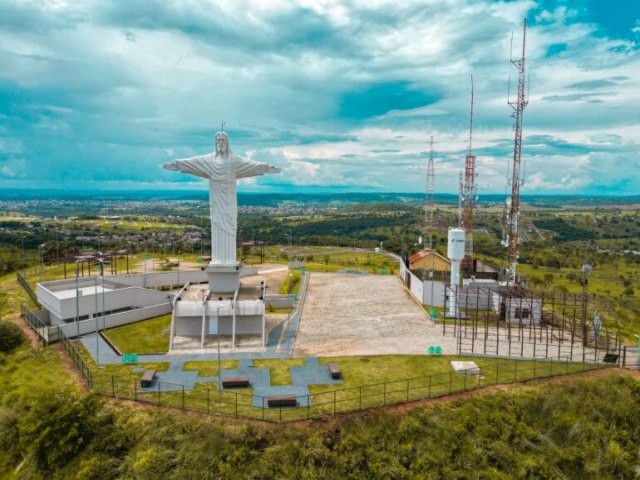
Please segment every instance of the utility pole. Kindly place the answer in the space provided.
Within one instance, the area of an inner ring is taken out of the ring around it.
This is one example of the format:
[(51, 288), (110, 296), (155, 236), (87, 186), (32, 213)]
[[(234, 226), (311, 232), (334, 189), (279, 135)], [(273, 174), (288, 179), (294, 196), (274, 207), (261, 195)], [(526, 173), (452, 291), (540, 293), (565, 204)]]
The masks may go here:
[(507, 285), (513, 285), (518, 283), (517, 273), (518, 251), (518, 237), (520, 222), (520, 188), (522, 181), (520, 174), (521, 170), (522, 128), (524, 110), (528, 103), (528, 96), (525, 91), (525, 59), (526, 29), (527, 23), (525, 18), (523, 27), (522, 50), (520, 59), (514, 60), (512, 56), (510, 61), (518, 70), (518, 82), (517, 97), (515, 101), (508, 99), (508, 103), (513, 109), (512, 117), (514, 118), (514, 143), (511, 184), (511, 194), (506, 203), (507, 212), (505, 226), (506, 234), (503, 240), (503, 244), (507, 249)]

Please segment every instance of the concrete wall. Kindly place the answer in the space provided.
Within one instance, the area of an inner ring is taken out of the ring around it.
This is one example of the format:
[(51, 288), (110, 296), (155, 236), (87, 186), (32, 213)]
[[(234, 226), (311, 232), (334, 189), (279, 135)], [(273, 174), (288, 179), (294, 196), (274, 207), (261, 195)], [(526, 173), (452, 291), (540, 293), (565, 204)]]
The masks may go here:
[[(78, 322), (81, 335), (96, 331), (96, 320), (100, 330), (107, 328), (111, 328), (128, 324), (138, 321), (167, 314), (171, 312), (171, 307), (167, 302), (159, 305), (150, 306), (106, 316), (103, 323), (103, 318), (99, 316), (97, 319), (91, 319)], [(69, 337), (76, 337), (78, 330), (78, 326), (75, 321), (70, 323), (62, 324), (54, 328), (58, 328)]]
[[(104, 310), (108, 312), (114, 310), (118, 310), (126, 308), (141, 308), (165, 303), (169, 305), (167, 293), (135, 287), (127, 287), (104, 292)], [(50, 310), (51, 320), (54, 324), (75, 320), (77, 312), (80, 317), (87, 316), (93, 317), (96, 311), (96, 294), (80, 295), (76, 305), (76, 297), (61, 299), (56, 299), (53, 305), (50, 301), (50, 296), (46, 295), (47, 304), (41, 304)], [(103, 309), (103, 295), (100, 291), (97, 296), (97, 307), (99, 316)], [(45, 289), (39, 285), (39, 293)]]
[[(437, 306), (443, 306), (445, 297), (446, 284), (442, 282), (425, 280), (423, 284), (423, 296), (422, 303), (426, 305)], [(431, 289), (433, 285), (433, 305), (431, 302)]]
[(265, 305), (271, 305), (275, 308), (293, 308), (295, 302), (294, 295), (267, 295), (265, 298)]

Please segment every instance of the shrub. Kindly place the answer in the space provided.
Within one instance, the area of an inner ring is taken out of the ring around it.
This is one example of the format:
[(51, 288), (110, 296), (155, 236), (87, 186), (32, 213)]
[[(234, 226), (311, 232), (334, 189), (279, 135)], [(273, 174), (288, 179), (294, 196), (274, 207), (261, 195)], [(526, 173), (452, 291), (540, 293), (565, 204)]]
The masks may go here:
[(0, 352), (8, 352), (18, 347), (23, 342), (25, 337), (21, 330), (16, 324), (9, 322), (0, 322)]

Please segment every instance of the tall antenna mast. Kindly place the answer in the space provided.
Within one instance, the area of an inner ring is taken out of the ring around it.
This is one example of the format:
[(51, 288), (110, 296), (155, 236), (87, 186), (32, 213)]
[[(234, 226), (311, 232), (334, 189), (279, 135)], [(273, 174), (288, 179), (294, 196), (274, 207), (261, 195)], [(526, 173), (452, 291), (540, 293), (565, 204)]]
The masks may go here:
[(525, 91), (525, 51), (527, 22), (524, 18), (521, 59), (516, 60), (510, 59), (511, 63), (518, 69), (518, 82), (517, 97), (515, 101), (508, 100), (508, 104), (513, 108), (514, 127), (515, 137), (514, 141), (513, 162), (511, 184), (511, 194), (506, 203), (507, 212), (506, 219), (507, 233), (504, 243), (507, 248), (507, 285), (517, 283), (518, 237), (520, 222), (519, 214), (520, 200), (520, 188), (522, 180), (520, 175), (521, 167), (522, 132), (523, 113), (528, 101)]
[(463, 261), (463, 268), (468, 271), (473, 269), (473, 212), (476, 194), (475, 175), (475, 157), (472, 153), (473, 112), (474, 102), (473, 76), (471, 76), (471, 88), (469, 138), (467, 153), (465, 161), (465, 167), (464, 182), (461, 193), (462, 215), (461, 226), (465, 231), (465, 258)]
[[(428, 234), (429, 237), (429, 249), (431, 253), (431, 270), (428, 277), (432, 280), (431, 287), (431, 300), (430, 305), (433, 305), (433, 279), (435, 267), (435, 255), (433, 249), (433, 233), (434, 227), (433, 220), (435, 208), (436, 175), (433, 166), (433, 134), (429, 143), (429, 163), (427, 167), (427, 184), (424, 208), (424, 225), (425, 241)], [(422, 269), (422, 280), (426, 280), (427, 268)]]

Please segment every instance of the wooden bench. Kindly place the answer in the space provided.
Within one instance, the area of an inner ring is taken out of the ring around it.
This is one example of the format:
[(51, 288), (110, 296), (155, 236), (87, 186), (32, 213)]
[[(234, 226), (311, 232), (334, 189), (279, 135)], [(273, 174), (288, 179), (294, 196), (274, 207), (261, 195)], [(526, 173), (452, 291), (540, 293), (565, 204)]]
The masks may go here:
[(274, 395), (268, 397), (268, 406), (271, 407), (296, 406), (297, 404), (297, 400), (295, 396), (291, 395)]
[(341, 371), (337, 363), (331, 363), (329, 364), (328, 365), (329, 373), (333, 379), (337, 379), (341, 378)]
[(153, 382), (156, 376), (156, 371), (154, 370), (146, 370), (143, 375), (140, 381), (141, 387), (150, 387)]
[(620, 357), (616, 354), (611, 353), (607, 353), (604, 357), (603, 362), (606, 363), (614, 364), (618, 362), (618, 357)]
[(250, 380), (248, 376), (236, 376), (230, 377), (223, 378), (222, 383), (223, 388), (234, 387), (248, 387), (250, 384)]

